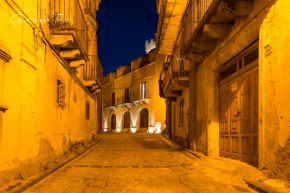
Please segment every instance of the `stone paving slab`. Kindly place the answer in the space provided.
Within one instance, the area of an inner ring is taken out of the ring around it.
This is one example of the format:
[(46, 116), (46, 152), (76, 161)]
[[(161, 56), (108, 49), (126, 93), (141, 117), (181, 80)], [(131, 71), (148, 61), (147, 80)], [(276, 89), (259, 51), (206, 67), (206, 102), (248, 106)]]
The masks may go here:
[(250, 166), (248, 171), (244, 173), (240, 165), (228, 164), (221, 160), (205, 158), (199, 159), (170, 142), (161, 135), (139, 134), (100, 134), (99, 136), (103, 142), (99, 147), (93, 149), (91, 152), (79, 157), (51, 175), (24, 192), (59, 192), (63, 193), (80, 192), (108, 192), (112, 193), (119, 192), (163, 192), (183, 192), (251, 192), (255, 192), (247, 186), (243, 179), (250, 172), (253, 176), (261, 174), (253, 173), (256, 169)]

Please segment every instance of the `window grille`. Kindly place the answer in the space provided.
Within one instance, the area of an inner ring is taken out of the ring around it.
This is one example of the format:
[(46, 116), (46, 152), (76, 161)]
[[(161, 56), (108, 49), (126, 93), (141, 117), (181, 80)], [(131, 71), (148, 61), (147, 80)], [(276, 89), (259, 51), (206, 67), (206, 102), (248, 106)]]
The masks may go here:
[(86, 120), (89, 120), (90, 118), (90, 104), (87, 100), (86, 102), (86, 117), (85, 115)]
[(60, 76), (57, 80), (57, 103), (59, 108), (64, 109), (66, 105), (65, 100), (65, 96), (66, 96), (65, 92), (66, 84), (65, 86), (64, 81)]

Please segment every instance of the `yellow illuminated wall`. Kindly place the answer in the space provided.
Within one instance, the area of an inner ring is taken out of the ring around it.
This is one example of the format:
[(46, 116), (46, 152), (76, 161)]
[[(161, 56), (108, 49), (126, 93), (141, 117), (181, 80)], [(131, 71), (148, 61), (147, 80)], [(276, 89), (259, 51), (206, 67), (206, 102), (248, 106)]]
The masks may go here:
[[(88, 143), (96, 134), (97, 129), (96, 96), (89, 91), (85, 86), (85, 82), (82, 78), (83, 67), (75, 68), (70, 68), (69, 64), (60, 55), (56, 48), (51, 45), (51, 33), (48, 22), (38, 22), (31, 19), (39, 17), (46, 18), (45, 13), (49, 13), (49, 0), (42, 1), (42, 11), (38, 10), (39, 5), (34, 1), (27, 1), (18, 0), (14, 1), (1, 1), (0, 22), (2, 29), (0, 32), (0, 50), (11, 56), (10, 61), (5, 61), (0, 58), (0, 106), (7, 106), (8, 110), (1, 112), (3, 114), (0, 129), (0, 171), (10, 169), (19, 166), (23, 161), (30, 160), (44, 159), (50, 156), (57, 156), (68, 150), (71, 145), (81, 142)], [(60, 78), (65, 85), (64, 90), (64, 108), (59, 107), (57, 101), (57, 80)], [(96, 40), (94, 27), (88, 24), (90, 32), (91, 44), (90, 53), (96, 53)], [(90, 103), (90, 119), (86, 120), (86, 102)]]

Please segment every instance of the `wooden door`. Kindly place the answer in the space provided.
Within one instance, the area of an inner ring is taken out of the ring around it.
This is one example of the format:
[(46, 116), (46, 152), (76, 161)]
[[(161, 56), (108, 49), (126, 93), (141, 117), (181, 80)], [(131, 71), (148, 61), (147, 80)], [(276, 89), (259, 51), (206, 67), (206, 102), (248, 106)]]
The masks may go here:
[(225, 84), (220, 87), (220, 156), (229, 157), (233, 159), (237, 159), (254, 165), (258, 165), (258, 69), (255, 68)]
[(124, 126), (123, 124), (124, 130), (125, 128), (130, 129), (131, 125), (131, 120), (130, 113), (128, 110), (125, 114), (124, 112), (124, 114), (123, 118), (124, 116), (123, 120)]
[(140, 115), (140, 128), (146, 128), (148, 127), (149, 119), (149, 113), (148, 109), (145, 108), (141, 110)]
[(117, 115), (113, 114), (111, 116), (111, 130), (115, 130), (116, 128), (116, 116)]

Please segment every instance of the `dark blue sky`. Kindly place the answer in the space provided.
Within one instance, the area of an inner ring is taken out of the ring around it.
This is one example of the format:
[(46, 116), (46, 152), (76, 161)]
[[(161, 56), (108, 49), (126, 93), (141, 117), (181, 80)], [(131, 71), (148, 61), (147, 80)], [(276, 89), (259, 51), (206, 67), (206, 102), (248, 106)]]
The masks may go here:
[(157, 26), (158, 18), (156, 11), (156, 0), (102, 0), (99, 11), (97, 13), (98, 29), (97, 33), (98, 37), (98, 50), (100, 59), (104, 69), (104, 74), (114, 71), (120, 66), (129, 64), (133, 59), (139, 56), (145, 55), (145, 41), (154, 38)]

